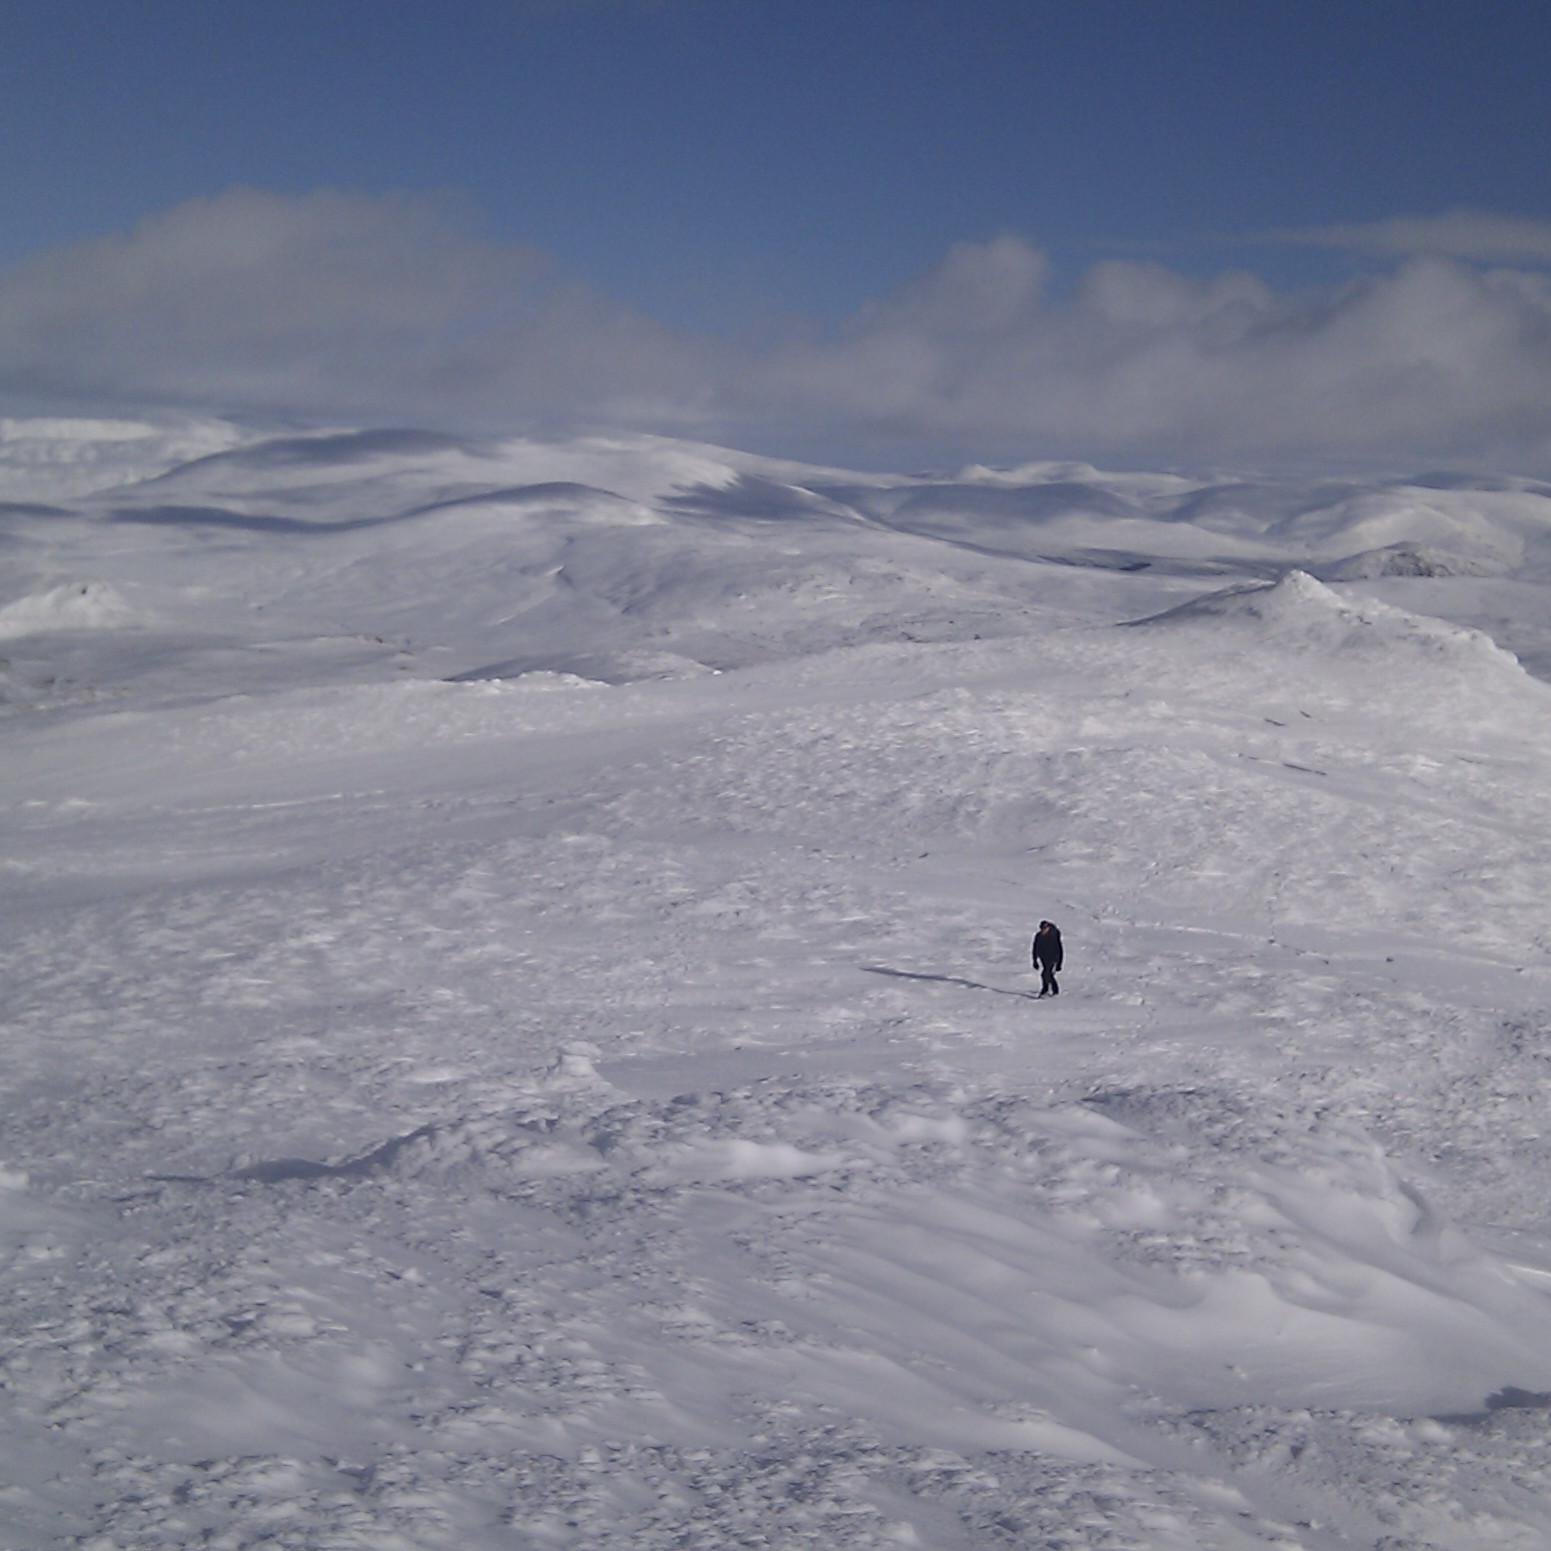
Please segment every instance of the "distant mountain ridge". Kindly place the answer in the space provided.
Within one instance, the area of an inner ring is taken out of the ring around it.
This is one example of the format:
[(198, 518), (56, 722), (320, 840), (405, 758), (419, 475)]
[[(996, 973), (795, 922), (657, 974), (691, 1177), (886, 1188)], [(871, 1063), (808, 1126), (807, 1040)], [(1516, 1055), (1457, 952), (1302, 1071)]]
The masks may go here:
[[(1222, 588), (1271, 582), (1290, 571), (1467, 629), (1484, 630), (1538, 674), (1551, 675), (1551, 608), (1532, 606), (1551, 584), (1551, 494), (1534, 481), (1431, 474), (1418, 481), (1247, 479), (1115, 472), (1057, 460), (936, 475), (845, 471), (657, 436), (596, 434), (564, 440), (465, 438), (411, 428), (264, 431), (216, 421), (172, 424), (10, 421), (0, 451), (0, 624), (16, 644), (13, 677), (119, 687), (171, 671), (180, 653), (241, 668), (231, 686), (282, 662), (281, 683), (312, 671), (470, 678), (564, 672), (607, 682), (718, 671), (891, 640), (965, 641), (1026, 632), (1034, 622), (1066, 617), (1208, 617)], [(136, 628), (140, 650), (115, 656), (80, 639), (112, 622)], [(274, 640), (328, 644), (272, 650)]]

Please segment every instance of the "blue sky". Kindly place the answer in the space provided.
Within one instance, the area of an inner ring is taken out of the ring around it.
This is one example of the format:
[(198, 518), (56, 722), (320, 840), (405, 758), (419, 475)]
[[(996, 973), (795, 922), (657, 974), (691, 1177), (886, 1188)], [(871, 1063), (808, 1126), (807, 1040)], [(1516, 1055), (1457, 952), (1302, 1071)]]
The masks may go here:
[[(443, 330), (466, 338), (493, 311), (510, 331), (561, 295), (594, 354), (624, 328), (630, 392), (610, 405), (572, 382), (562, 410), (684, 427), (725, 396), (726, 349), (750, 351), (787, 386), (742, 409), (740, 423), (794, 427), (805, 418), (792, 353), (864, 331), (963, 244), (994, 255), (971, 279), (970, 311), (987, 284), (1039, 291), (1041, 358), (1050, 356), (1063, 302), (1111, 260), (1208, 288), (1229, 271), (1255, 275), (1285, 314), (1420, 260), (1466, 267), (1461, 284), (1502, 263), (1542, 276), (1551, 257), (1551, 97), (1541, 79), (1551, 46), (1551, 9), (1527, 3), (1228, 3), (1224, 0), (658, 0), (265, 0), (52, 0), (6, 6), (0, 79), (6, 217), (0, 233), (0, 324), (8, 275), (26, 370), (0, 371), (6, 401), (100, 393), (113, 386), (69, 365), (79, 341), (50, 358), (36, 319), (51, 306), (77, 318), (81, 299), (39, 290), (51, 258), (111, 265), (100, 243), (197, 208), (133, 257), (146, 270), (172, 241), (172, 272), (211, 246), (211, 228), (313, 225), (319, 190), (401, 211), (411, 193), (409, 225), (439, 224), (471, 301)], [(934, 418), (930, 406), (974, 368), (962, 348), (913, 404), (901, 404), (890, 436), (974, 444), (975, 397)], [(282, 408), (285, 373), (241, 363), (229, 376), (191, 380), (180, 396)], [(857, 391), (810, 393), (809, 416), (854, 416)], [(522, 298), (489, 271), (546, 265), (544, 287)], [(1492, 315), (1470, 338), (1536, 326), (1536, 307), (1517, 321)], [(1011, 276), (1005, 243), (1037, 256), (1037, 277)], [(381, 227), (359, 203), (323, 245), (337, 253), (343, 225)], [(339, 410), (385, 415), (395, 406), (345, 393)], [(528, 391), (497, 396), (519, 418), (543, 407)], [(637, 373), (657, 329), (663, 381)], [(1172, 432), (1151, 413), (1136, 423), (1165, 450)], [(135, 295), (120, 269), (91, 283)], [(170, 365), (148, 391), (175, 400)], [(300, 394), (298, 409), (324, 411), (328, 394)], [(1207, 448), (1204, 408), (1185, 442)], [(1026, 424), (1056, 435), (1063, 421), (1043, 413)], [(1017, 416), (985, 441), (1017, 442)], [(270, 203), (223, 204), (239, 188)], [(1524, 443), (1526, 403), (1506, 445)], [(1060, 390), (1048, 372), (1034, 387), (1047, 399)], [(127, 373), (96, 371), (129, 393)], [(1102, 446), (1074, 421), (1072, 441)], [(412, 284), (391, 294), (416, 311)]]

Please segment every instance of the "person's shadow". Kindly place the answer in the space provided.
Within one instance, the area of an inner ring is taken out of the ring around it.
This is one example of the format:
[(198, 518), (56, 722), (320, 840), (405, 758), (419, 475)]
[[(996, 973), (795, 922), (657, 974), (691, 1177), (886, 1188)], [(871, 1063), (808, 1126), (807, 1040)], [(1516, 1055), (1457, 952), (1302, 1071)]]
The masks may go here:
[(864, 965), (859, 967), (866, 972), (889, 977), (915, 981), (941, 983), (982, 990), (997, 994), (1026, 999), (1037, 999), (1037, 993), (1026, 991), (1010, 990), (955, 976), (914, 972), (876, 965)]

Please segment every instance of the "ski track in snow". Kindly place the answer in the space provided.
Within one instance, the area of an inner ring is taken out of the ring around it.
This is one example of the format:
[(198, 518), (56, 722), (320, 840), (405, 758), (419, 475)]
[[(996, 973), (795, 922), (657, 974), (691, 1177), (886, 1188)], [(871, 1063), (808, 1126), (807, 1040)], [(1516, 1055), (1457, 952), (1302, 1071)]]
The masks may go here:
[[(425, 1548), (1036, 1547), (1091, 1551), (1531, 1551), (1551, 1543), (1551, 1222), (1547, 1218), (1551, 690), (1471, 626), (1511, 606), (1510, 639), (1536, 643), (1547, 549), (1541, 493), (1441, 489), (1353, 496), (1048, 467), (931, 483), (806, 469), (650, 439), (472, 448), (389, 435), (246, 445), (233, 428), (184, 428), (162, 466), (131, 436), (60, 466), (126, 468), (142, 481), (96, 492), (39, 482), (6, 521), (0, 859), (7, 1060), (0, 1072), (0, 1545), (10, 1548)], [(1046, 914), (1067, 936), (1063, 997), (1036, 1001), (1027, 937)]]

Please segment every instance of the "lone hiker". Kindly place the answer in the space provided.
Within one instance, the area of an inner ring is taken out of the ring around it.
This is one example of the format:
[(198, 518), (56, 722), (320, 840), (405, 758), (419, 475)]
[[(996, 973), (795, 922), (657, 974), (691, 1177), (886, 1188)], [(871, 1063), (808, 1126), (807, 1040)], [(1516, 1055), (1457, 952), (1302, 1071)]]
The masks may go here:
[(1040, 969), (1042, 978), (1040, 997), (1047, 995), (1059, 995), (1060, 989), (1055, 975), (1063, 966), (1063, 946), (1060, 932), (1052, 921), (1042, 920), (1033, 939), (1031, 947), (1031, 963)]

